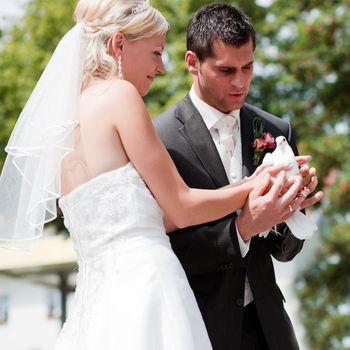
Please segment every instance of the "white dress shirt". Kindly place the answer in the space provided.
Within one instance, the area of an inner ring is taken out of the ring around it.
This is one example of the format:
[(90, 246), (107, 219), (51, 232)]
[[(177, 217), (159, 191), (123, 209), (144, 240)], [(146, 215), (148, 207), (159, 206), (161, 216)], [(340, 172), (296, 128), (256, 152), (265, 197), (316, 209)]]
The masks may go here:
[[(222, 157), (220, 150), (219, 140), (219, 136), (215, 126), (220, 118), (223, 116), (223, 113), (209, 105), (200, 99), (196, 94), (193, 87), (192, 87), (189, 94), (192, 101), (202, 117), (202, 118), (212, 137), (219, 154), (223, 162), (224, 167), (228, 176), (229, 183), (231, 184), (242, 179), (242, 147), (240, 133), (240, 110), (231, 111), (229, 114), (237, 118), (238, 135), (240, 136), (235, 141), (235, 147), (231, 161), (231, 166), (228, 170), (229, 166)], [(250, 247), (250, 241), (244, 241), (240, 235), (240, 234), (236, 223), (236, 231), (241, 254), (243, 258), (247, 255)], [(245, 306), (251, 302), (253, 298), (249, 282), (247, 276), (246, 277), (245, 281), (244, 306)], [(229, 230), (230, 222), (225, 228), (225, 230), (229, 235)], [(237, 214), (239, 215), (240, 211), (238, 209)]]

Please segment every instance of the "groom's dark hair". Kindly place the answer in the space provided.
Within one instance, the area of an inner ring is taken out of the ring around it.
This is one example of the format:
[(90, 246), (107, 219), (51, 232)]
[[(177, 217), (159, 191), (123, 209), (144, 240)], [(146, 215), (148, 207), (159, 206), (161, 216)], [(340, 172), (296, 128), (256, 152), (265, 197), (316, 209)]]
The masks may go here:
[(213, 3), (199, 8), (192, 17), (189, 22), (187, 29), (187, 50), (193, 51), (201, 62), (212, 55), (212, 47), (215, 40), (219, 40), (226, 44), (231, 45), (238, 48), (252, 40), (254, 50), (256, 43), (256, 36), (254, 28), (250, 18), (243, 13), (240, 9), (231, 5), (220, 3)]

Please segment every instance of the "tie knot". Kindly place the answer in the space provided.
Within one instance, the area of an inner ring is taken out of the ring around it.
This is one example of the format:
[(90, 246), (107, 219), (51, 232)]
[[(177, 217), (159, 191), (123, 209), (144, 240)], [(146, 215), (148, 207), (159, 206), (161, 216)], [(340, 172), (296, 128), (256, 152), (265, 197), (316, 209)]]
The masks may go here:
[(224, 116), (223, 114), (217, 122), (216, 121), (215, 127), (218, 131), (220, 135), (232, 135), (237, 122), (237, 120), (235, 116), (224, 114)]
[(221, 117), (216, 123), (214, 127), (218, 131), (219, 139), (219, 144), (223, 146), (226, 151), (232, 152), (234, 149), (235, 142), (235, 138), (234, 134), (237, 121), (236, 117), (231, 115), (222, 115)]

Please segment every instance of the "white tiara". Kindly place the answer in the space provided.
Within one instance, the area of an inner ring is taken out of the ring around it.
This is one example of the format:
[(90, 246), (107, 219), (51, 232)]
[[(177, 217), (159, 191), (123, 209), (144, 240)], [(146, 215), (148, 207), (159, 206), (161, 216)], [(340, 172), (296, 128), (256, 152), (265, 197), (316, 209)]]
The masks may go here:
[(133, 8), (132, 9), (131, 11), (133, 15), (135, 15), (143, 12), (151, 8), (150, 4), (145, 0), (143, 0), (140, 4)]

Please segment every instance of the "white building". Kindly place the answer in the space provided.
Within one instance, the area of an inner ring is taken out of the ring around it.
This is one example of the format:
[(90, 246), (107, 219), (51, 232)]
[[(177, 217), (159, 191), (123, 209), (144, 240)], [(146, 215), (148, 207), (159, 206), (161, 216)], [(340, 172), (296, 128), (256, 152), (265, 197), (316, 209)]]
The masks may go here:
[(64, 304), (69, 306), (75, 283), (76, 259), (71, 240), (62, 236), (50, 236), (37, 242), (31, 252), (0, 250), (0, 350), (51, 350), (59, 332), (65, 312)]

